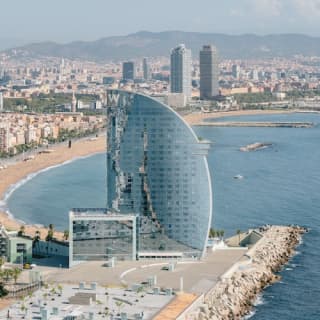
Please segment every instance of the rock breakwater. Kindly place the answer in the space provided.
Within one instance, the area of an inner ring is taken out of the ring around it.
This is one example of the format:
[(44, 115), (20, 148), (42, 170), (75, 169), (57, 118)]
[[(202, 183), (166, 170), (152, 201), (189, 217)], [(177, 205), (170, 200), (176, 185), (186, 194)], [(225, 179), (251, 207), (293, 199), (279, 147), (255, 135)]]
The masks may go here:
[(251, 311), (254, 302), (262, 290), (267, 286), (279, 280), (279, 276), (276, 274), (288, 261), (293, 254), (296, 247), (299, 243), (303, 234), (307, 229), (296, 226), (270, 226), (259, 229), (263, 236), (232, 269), (222, 276), (220, 281), (206, 294), (204, 303), (200, 308), (195, 319), (200, 320), (207, 320), (241, 319)]

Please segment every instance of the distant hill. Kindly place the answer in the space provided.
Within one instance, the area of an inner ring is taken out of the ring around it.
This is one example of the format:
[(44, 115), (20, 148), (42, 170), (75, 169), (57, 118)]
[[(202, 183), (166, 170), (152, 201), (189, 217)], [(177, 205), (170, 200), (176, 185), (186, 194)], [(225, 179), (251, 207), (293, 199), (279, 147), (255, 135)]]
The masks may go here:
[(227, 35), (223, 34), (169, 31), (156, 33), (143, 31), (125, 36), (117, 36), (104, 38), (94, 41), (80, 41), (64, 44), (60, 44), (52, 42), (46, 42), (36, 43), (15, 48), (18, 55), (26, 57), (45, 56), (86, 59), (98, 61), (119, 60), (134, 58), (139, 58), (145, 56), (168, 56), (171, 49), (178, 44), (185, 43), (187, 47), (191, 48), (194, 56), (198, 55), (199, 51), (203, 44), (213, 44), (217, 46), (221, 57), (226, 58), (257, 58), (280, 57), (289, 57), (295, 55), (320, 56), (320, 38), (297, 34), (287, 34), (260, 36), (251, 34), (239, 35)]

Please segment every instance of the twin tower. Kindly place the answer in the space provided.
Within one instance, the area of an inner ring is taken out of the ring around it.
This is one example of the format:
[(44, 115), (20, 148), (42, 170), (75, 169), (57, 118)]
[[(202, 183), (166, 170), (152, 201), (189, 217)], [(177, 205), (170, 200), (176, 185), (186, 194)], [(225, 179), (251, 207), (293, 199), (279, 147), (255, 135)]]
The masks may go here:
[[(200, 99), (205, 100), (210, 100), (219, 95), (219, 61), (217, 48), (212, 45), (204, 45), (200, 51), (199, 57), (200, 73)], [(170, 58), (171, 74), (170, 84), (172, 93), (180, 93), (191, 98), (192, 90), (191, 80), (192, 72), (191, 68), (192, 64), (191, 50), (186, 48), (185, 44), (182, 44), (172, 50)]]

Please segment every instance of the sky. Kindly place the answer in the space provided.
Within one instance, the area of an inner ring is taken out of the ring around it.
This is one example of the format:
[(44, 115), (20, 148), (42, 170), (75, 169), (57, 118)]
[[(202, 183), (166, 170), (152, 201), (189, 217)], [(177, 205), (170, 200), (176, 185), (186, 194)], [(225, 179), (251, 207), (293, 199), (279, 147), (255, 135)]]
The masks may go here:
[(1, 0), (0, 31), (0, 41), (16, 40), (26, 42), (48, 41), (67, 42), (77, 40), (93, 40), (114, 35), (124, 35), (143, 30), (156, 32), (160, 31), (173, 30), (226, 33), (233, 34), (253, 33), (258, 34), (289, 33), (301, 33), (320, 37), (320, 0), (156, 0), (27, 0)]

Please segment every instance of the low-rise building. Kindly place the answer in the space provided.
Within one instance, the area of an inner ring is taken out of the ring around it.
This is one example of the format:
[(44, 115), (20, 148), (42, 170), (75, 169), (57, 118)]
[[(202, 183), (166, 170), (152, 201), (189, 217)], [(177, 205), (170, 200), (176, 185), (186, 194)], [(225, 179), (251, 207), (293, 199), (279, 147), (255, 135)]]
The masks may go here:
[(5, 258), (8, 262), (13, 263), (19, 263), (23, 264), (32, 262), (32, 239), (28, 237), (22, 236), (18, 236), (18, 232), (9, 232), (1, 225), (0, 232), (0, 255)]

